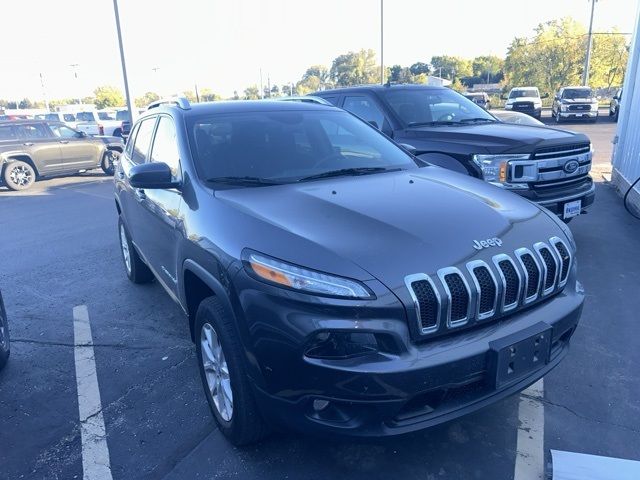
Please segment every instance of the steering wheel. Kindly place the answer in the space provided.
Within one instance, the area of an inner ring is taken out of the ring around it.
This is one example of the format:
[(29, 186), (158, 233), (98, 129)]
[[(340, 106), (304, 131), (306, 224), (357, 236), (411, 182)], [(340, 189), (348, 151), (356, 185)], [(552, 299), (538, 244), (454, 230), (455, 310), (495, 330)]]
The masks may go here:
[(439, 122), (449, 122), (454, 121), (455, 117), (455, 114), (449, 113), (442, 115), (436, 120)]

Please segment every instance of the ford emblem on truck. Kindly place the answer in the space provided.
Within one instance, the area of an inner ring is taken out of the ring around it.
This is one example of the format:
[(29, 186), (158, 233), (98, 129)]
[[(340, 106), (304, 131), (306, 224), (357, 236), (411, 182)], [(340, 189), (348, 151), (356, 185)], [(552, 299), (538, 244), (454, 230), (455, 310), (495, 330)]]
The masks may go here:
[(566, 173), (571, 174), (575, 172), (579, 167), (580, 166), (578, 161), (576, 160), (570, 160), (565, 163), (563, 169)]
[(487, 248), (497, 246), (501, 246), (502, 244), (502, 239), (501, 241), (498, 237), (495, 237), (484, 240), (479, 241), (474, 239), (473, 243), (473, 247), (478, 250), (482, 250), (483, 248)]

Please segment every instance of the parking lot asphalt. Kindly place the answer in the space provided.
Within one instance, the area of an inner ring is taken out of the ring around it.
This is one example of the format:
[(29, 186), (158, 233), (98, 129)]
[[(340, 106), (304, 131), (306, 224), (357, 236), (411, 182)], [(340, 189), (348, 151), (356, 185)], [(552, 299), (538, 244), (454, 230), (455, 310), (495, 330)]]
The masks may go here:
[[(546, 453), (549, 448), (640, 460), (640, 380), (637, 370), (640, 354), (637, 348), (640, 274), (640, 223), (627, 214), (611, 185), (598, 183), (596, 202), (590, 213), (571, 222), (578, 246), (579, 275), (588, 293), (584, 313), (567, 358), (544, 379), (544, 395), (539, 404), (544, 415), (537, 429), (522, 425), (521, 397), (515, 396), (471, 415), (416, 434), (384, 440), (361, 441), (314, 438), (292, 433), (277, 433), (259, 445), (241, 449), (230, 446), (215, 428), (200, 384), (193, 347), (184, 317), (158, 284), (135, 286), (126, 279), (119, 252), (111, 180), (99, 174), (39, 181), (30, 192), (12, 193), (0, 187), (0, 287), (5, 298), (13, 340), (10, 363), (0, 374), (0, 478), (82, 478), (82, 451), (74, 359), (73, 307), (86, 304), (90, 316), (98, 378), (112, 474), (115, 479), (251, 478), (290, 479), (343, 478), (514, 479), (514, 464), (528, 454), (519, 447), (521, 435), (540, 442)], [(549, 457), (537, 459), (539, 473)], [(521, 475), (516, 480), (542, 477)]]

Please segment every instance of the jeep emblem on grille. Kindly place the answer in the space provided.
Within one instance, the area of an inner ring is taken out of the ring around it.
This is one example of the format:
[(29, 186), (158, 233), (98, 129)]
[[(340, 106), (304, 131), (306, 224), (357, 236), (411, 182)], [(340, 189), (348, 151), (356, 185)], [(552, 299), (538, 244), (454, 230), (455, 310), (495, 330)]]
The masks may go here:
[(570, 160), (565, 163), (563, 169), (566, 173), (571, 174), (575, 172), (579, 167), (579, 162), (575, 160)]
[(487, 248), (491, 247), (500, 246), (503, 244), (502, 240), (497, 237), (493, 237), (485, 240), (477, 241), (479, 240), (474, 240), (473, 243), (473, 247), (478, 250), (482, 250), (483, 248)]

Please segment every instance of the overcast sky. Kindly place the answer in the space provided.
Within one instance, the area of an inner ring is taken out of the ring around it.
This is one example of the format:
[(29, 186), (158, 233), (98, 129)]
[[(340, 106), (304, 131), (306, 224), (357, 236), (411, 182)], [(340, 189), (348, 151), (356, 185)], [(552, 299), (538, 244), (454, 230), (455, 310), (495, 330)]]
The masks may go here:
[[(333, 58), (346, 51), (370, 48), (380, 51), (380, 0), (178, 0), (118, 0), (132, 97), (140, 96), (146, 91), (156, 91), (164, 95), (193, 88), (195, 82), (227, 97), (259, 81), (261, 68), (264, 80), (279, 84), (298, 80), (308, 66), (314, 64), (330, 65)], [(0, 98), (19, 99), (26, 97), (40, 99), (44, 96), (38, 73), (42, 73), (48, 98), (87, 96), (98, 85), (110, 84), (123, 88), (112, 0), (0, 0), (3, 46), (0, 52)], [(590, 0), (385, 0), (385, 64), (409, 65), (417, 61), (428, 62), (432, 55), (446, 54), (470, 57), (486, 54), (505, 55), (508, 44), (516, 36), (531, 36), (539, 23), (564, 16), (571, 16), (588, 25)], [(637, 0), (599, 0), (596, 5), (595, 32), (616, 27), (624, 33), (633, 31), (637, 11)], [(74, 78), (71, 64), (78, 64), (78, 80)]]

